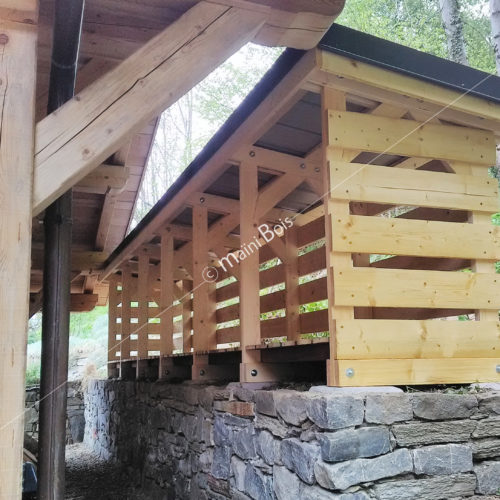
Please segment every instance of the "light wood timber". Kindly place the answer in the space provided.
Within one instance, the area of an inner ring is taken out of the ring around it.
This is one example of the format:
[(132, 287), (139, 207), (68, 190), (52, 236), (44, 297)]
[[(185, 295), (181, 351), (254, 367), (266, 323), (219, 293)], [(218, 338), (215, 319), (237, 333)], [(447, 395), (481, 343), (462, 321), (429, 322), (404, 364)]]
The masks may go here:
[(369, 320), (337, 321), (337, 353), (338, 359), (391, 359), (484, 358), (497, 357), (500, 350), (500, 321), (445, 321), (433, 320), (423, 321), (401, 320)]
[(122, 166), (108, 165), (101, 165), (85, 177), (77, 184), (72, 188), (76, 191), (103, 194), (107, 194), (112, 190), (115, 195), (122, 191), (125, 187), (130, 173), (130, 169)]
[(286, 230), (284, 238), (285, 239), (286, 257), (284, 262), (286, 281), (285, 280), (286, 312), (286, 316), (287, 328), (286, 332), (288, 340), (299, 340), (301, 331), (300, 324), (300, 303), (298, 258), (297, 235), (297, 229), (293, 227)]
[(386, 203), (424, 207), (483, 211), (491, 213), (496, 211), (498, 204), (498, 187), (493, 179), (474, 177), (474, 176), (423, 171), (416, 171), (380, 166), (344, 162), (331, 159), (330, 164), (331, 173), (337, 181), (332, 187), (331, 196), (338, 199), (379, 203)]
[(469, 161), (486, 166), (494, 164), (496, 160), (494, 147), (495, 141), (492, 132), (449, 125), (437, 125), (429, 123), (423, 124), (417, 121), (377, 116), (361, 113), (330, 110), (329, 115), (330, 127), (329, 144), (333, 147), (343, 147), (349, 149), (356, 149), (378, 153), (387, 153), (400, 154), (406, 156), (427, 157), (431, 159), (454, 160)]
[[(259, 252), (254, 252), (240, 262), (240, 286), (239, 290), (240, 300), (240, 323), (241, 333), (240, 344), (242, 351), (242, 361), (240, 367), (240, 382), (250, 382), (252, 377), (246, 365), (260, 362), (260, 354), (247, 351), (246, 346), (261, 342), (260, 301), (259, 292), (260, 288), (259, 279)], [(258, 215), (257, 215), (259, 195), (258, 182), (258, 168), (256, 163), (249, 162), (240, 164), (239, 174), (241, 211), (240, 216), (240, 236), (242, 242), (248, 242), (259, 236), (257, 228)]]
[(318, 50), (316, 53), (319, 69), (333, 75), (339, 76), (346, 80), (349, 86), (348, 79), (388, 91), (388, 94), (400, 95), (404, 97), (403, 101), (411, 106), (411, 98), (421, 101), (425, 100), (432, 104), (437, 105), (437, 109), (442, 111), (438, 117), (450, 121), (453, 113), (460, 112), (459, 116), (464, 115), (475, 116), (481, 119), (476, 123), (483, 123), (483, 128), (489, 129), (489, 124), (496, 123), (497, 130), (500, 117), (500, 105), (482, 99), (462, 92), (449, 89), (395, 72), (362, 62), (353, 60), (336, 54)]
[(351, 215), (344, 218), (340, 216), (333, 216), (334, 231), (333, 236), (333, 246), (340, 251), (360, 252), (366, 254), (370, 254), (441, 257), (473, 259), (479, 257), (485, 259), (500, 260), (500, 228), (493, 226), (489, 217), (490, 224), (475, 224), (412, 220), (401, 220), (397, 218), (369, 217)]
[(173, 323), (174, 285), (174, 238), (171, 233), (166, 230), (161, 234), (161, 287), (160, 310), (161, 339), (160, 356), (173, 354)]
[(215, 314), (216, 307), (215, 298), (215, 283), (212, 279), (208, 265), (209, 238), (208, 221), (208, 213), (206, 207), (202, 206), (193, 206), (193, 224), (192, 259), (193, 275), (193, 309), (194, 313), (193, 320), (193, 344), (194, 352), (211, 350), (216, 348), (216, 337), (215, 333), (216, 329)]
[[(366, 360), (341, 360), (337, 361), (339, 372), (339, 385), (344, 386), (381, 386), (394, 384), (395, 380), (402, 385), (443, 384), (463, 384), (479, 382), (500, 382), (500, 374), (496, 372), (496, 367), (500, 362), (500, 358), (440, 358), (438, 359), (388, 359)], [(348, 369), (354, 370), (354, 374), (351, 378), (345, 374)]]
[(500, 277), (494, 274), (432, 271), (380, 269), (367, 268), (341, 269), (337, 268), (334, 272), (336, 281), (335, 290), (335, 301), (340, 304), (348, 306), (449, 308), (470, 308), (500, 310)]
[(72, 293), (70, 297), (70, 312), (89, 312), (93, 310), (96, 306), (98, 301), (98, 294), (86, 293), (78, 294)]
[(265, 19), (263, 14), (203, 2), (196, 5), (179, 19), (114, 69), (92, 84), (54, 113), (43, 119), (37, 126), (36, 141), (33, 216), (37, 214), (59, 195), (84, 177), (118, 148), (123, 139), (138, 130), (183, 95), (213, 69), (252, 38)]
[(2, 97), (0, 103), (0, 200), (1, 229), (0, 234), (0, 278), (2, 283), (0, 293), (0, 316), (2, 320), (2, 331), (0, 335), (0, 354), (2, 361), (0, 371), (0, 397), (2, 402), (0, 409), (0, 498), (21, 498), (22, 465), (27, 331), (27, 322), (29, 311), (32, 188), (34, 138), (36, 63), (37, 19), (38, 2), (34, 0), (0, 0), (0, 30), (2, 63), (0, 67), (0, 87)]
[(121, 338), (119, 346), (120, 358), (120, 379), (124, 374), (122, 370), (123, 365), (122, 361), (130, 358), (131, 344), (130, 338), (131, 330), (131, 309), (130, 305), (132, 298), (134, 280), (132, 276), (130, 265), (126, 264), (122, 268), (122, 272), (121, 281), (122, 285), (121, 296)]
[[(148, 313), (149, 293), (149, 271), (150, 265), (148, 252), (144, 252), (139, 255), (138, 284), (138, 308), (137, 312), (138, 324), (133, 326), (137, 336), (137, 358), (142, 359), (148, 357), (148, 321), (149, 317)], [(137, 362), (137, 377), (140, 378), (144, 374), (139, 372), (141, 364)]]

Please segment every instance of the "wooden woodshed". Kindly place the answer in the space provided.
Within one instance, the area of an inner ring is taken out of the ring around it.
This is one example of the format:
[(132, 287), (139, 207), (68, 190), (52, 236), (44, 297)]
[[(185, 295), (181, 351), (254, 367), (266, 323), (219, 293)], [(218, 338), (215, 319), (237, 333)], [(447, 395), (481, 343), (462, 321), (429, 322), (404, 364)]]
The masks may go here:
[(500, 228), (492, 226), (491, 215), (499, 210), (498, 181), (488, 173), (496, 161), (496, 145), (500, 131), (500, 79), (493, 76), (334, 24), (316, 48), (308, 51), (288, 49), (171, 189), (112, 255), (102, 276), (110, 281), (109, 336), (109, 374), (125, 378), (155, 378), (229, 379), (251, 382), (325, 377), (332, 386), (397, 385), (500, 381), (500, 275), (495, 273), (495, 262), (500, 260)]

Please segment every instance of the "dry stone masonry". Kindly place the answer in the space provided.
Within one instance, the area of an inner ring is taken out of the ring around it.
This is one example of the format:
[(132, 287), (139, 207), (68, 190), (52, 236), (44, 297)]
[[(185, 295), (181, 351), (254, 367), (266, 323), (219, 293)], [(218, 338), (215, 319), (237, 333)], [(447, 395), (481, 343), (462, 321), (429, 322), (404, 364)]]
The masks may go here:
[(91, 381), (86, 396), (86, 423), (85, 440), (99, 455), (122, 463), (136, 479), (147, 498), (162, 499), (313, 500), (404, 500), (408, 499), (431, 500), (500, 494), (500, 392), (489, 391), (472, 394), (347, 392), (341, 390), (318, 388), (305, 392), (290, 390), (253, 390), (238, 384), (210, 386), (191, 383), (175, 384), (115, 381)]

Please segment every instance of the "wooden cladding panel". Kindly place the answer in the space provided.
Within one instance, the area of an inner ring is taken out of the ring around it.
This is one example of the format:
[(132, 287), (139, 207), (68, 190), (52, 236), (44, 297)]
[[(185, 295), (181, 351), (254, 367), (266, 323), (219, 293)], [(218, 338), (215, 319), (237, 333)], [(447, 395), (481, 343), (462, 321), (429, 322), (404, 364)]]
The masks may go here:
[(361, 320), (348, 321), (337, 320), (337, 353), (338, 359), (425, 359), (448, 358), (492, 358), (500, 356), (500, 321), (460, 321), (428, 320), (422, 321), (400, 320)]
[(335, 272), (335, 301), (339, 304), (349, 306), (393, 307), (458, 308), (500, 309), (500, 276), (495, 274), (436, 271), (404, 270), (362, 268), (354, 268)]
[(335, 110), (329, 110), (329, 146), (381, 153), (387, 153), (434, 159), (466, 161), (488, 166), (494, 165), (496, 160), (495, 149), (495, 140), (492, 132), (456, 126), (417, 122), (417, 121)]
[(493, 213), (498, 210), (498, 183), (493, 178), (488, 178), (486, 168), (484, 177), (478, 177), (438, 172), (416, 171), (381, 166), (340, 162), (330, 157), (330, 171), (332, 187), (331, 194), (332, 199), (379, 203), (388, 203), (397, 205), (482, 211)]
[[(340, 360), (336, 362), (339, 374), (339, 386), (366, 386), (402, 385), (445, 384), (458, 384), (480, 382), (500, 382), (500, 374), (496, 372), (496, 367), (500, 362), (500, 358), (441, 358), (437, 359), (386, 359), (364, 360)], [(348, 373), (353, 375), (348, 377)]]
[(352, 216), (347, 217), (333, 216), (333, 247), (338, 251), (368, 253), (391, 255), (422, 256), (433, 257), (500, 259), (500, 228), (492, 225), (411, 220), (400, 220), (396, 218)]

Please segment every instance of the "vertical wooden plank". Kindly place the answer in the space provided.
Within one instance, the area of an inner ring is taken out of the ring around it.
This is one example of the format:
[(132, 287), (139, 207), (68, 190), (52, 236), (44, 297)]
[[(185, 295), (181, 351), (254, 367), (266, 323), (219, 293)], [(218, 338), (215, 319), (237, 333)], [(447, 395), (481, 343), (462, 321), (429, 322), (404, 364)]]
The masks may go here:
[(216, 348), (216, 334), (215, 311), (216, 307), (215, 298), (215, 282), (211, 282), (210, 278), (210, 274), (207, 270), (209, 260), (208, 223), (208, 213), (207, 208), (202, 205), (194, 205), (193, 210), (193, 305), (193, 346), (195, 353), (211, 350)]
[[(108, 318), (108, 361), (117, 361), (116, 351), (120, 349), (119, 342), (116, 337), (121, 331), (121, 324), (117, 323), (117, 320), (120, 316), (118, 307), (120, 298), (120, 294), (117, 288), (120, 282), (117, 274), (112, 274), (109, 279), (109, 295)], [(108, 375), (111, 379), (115, 374), (115, 366), (109, 368)]]
[(193, 345), (192, 338), (192, 306), (191, 293), (193, 289), (193, 281), (189, 280), (182, 280), (181, 285), (182, 294), (183, 300), (181, 301), (182, 305), (182, 323), (183, 343), (182, 341), (183, 349), (183, 353), (190, 353)]
[(300, 308), (299, 285), (298, 258), (297, 232), (295, 227), (291, 227), (285, 233), (284, 240), (285, 238), (286, 259), (284, 263), (285, 271), (285, 283), (286, 313), (287, 335), (287, 340), (294, 340), (295, 341), (300, 339)]
[(131, 322), (130, 324), (131, 316), (131, 307), (130, 307), (132, 291), (132, 278), (131, 269), (129, 264), (124, 264), (122, 268), (122, 283), (121, 304), (122, 316), (121, 323), (122, 335), (120, 347), (120, 377), (123, 378), (124, 374), (122, 361), (130, 359), (130, 344)]
[(137, 335), (137, 353), (136, 374), (136, 378), (144, 378), (146, 374), (147, 361), (144, 359), (148, 357), (148, 352), (149, 314), (148, 310), (149, 298), (149, 268), (150, 264), (148, 252), (143, 250), (139, 253), (138, 266), (138, 287), (137, 300), (138, 304), (137, 313), (138, 323), (134, 326), (133, 330)]
[[(336, 355), (335, 319), (341, 319), (345, 320), (354, 318), (354, 307), (335, 307), (334, 300), (335, 274), (342, 269), (352, 267), (352, 254), (336, 252), (332, 245), (332, 217), (338, 216), (348, 216), (350, 211), (348, 200), (336, 200), (326, 196), (328, 205), (325, 211), (326, 215), (325, 220), (326, 226), (328, 279), (330, 283), (328, 287), (329, 302), (331, 309), (329, 317), (330, 339), (330, 359), (327, 371), (327, 381), (329, 385), (338, 385), (339, 376)], [(336, 180), (330, 170), (330, 161), (335, 160), (350, 161), (356, 156), (352, 152), (330, 147), (329, 138), (331, 134), (328, 114), (328, 110), (335, 110), (346, 111), (346, 100), (345, 93), (329, 88), (323, 87), (322, 92), (323, 148), (325, 165), (325, 171), (329, 171), (328, 185), (331, 191), (335, 186)]]
[[(247, 350), (247, 346), (261, 344), (260, 315), (260, 305), (259, 252), (254, 252), (240, 262), (240, 321), (242, 360), (240, 368), (240, 382), (252, 382), (251, 365), (260, 362), (260, 350)], [(242, 246), (252, 242), (258, 235), (256, 213), (258, 194), (258, 168), (256, 163), (248, 162), (239, 166), (240, 214), (240, 238)]]
[(174, 291), (174, 238), (168, 231), (164, 231), (161, 236), (161, 284), (160, 323), (160, 356), (171, 355), (173, 351), (173, 313)]
[[(0, 257), (0, 317), (2, 321), (0, 342), (0, 498), (21, 498), (21, 467), (22, 461), (27, 329), (29, 306), (32, 186), (33, 169), (37, 30), (37, 0), (28, 0), (22, 4), (29, 10), (20, 22), (9, 22), (4, 14), (9, 15), (9, 11), (0, 13), (0, 50), (1, 54), (0, 77), (0, 90), (2, 97), (0, 101)], [(12, 2), (5, 3), (0, 0), (0, 8), (13, 6)]]

